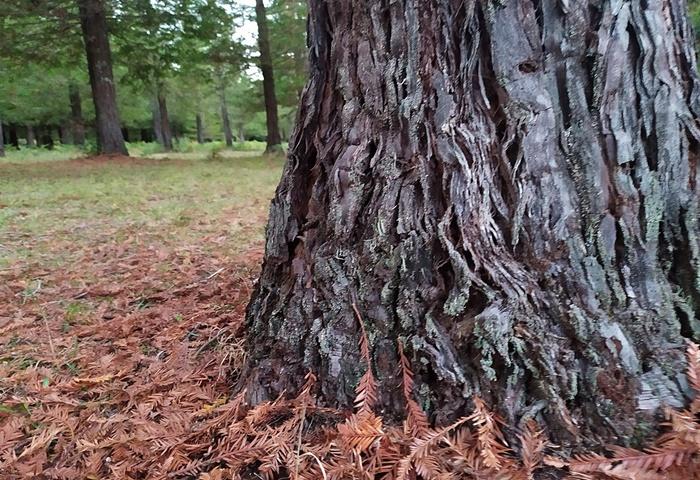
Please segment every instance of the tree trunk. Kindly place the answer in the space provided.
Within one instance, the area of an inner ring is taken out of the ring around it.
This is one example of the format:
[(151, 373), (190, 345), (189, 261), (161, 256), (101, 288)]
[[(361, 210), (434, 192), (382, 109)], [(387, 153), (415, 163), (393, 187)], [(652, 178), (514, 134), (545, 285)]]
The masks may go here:
[(275, 85), (267, 22), (266, 11), (263, 0), (256, 0), (256, 19), (258, 30), (258, 42), (260, 53), (260, 67), (263, 77), (263, 86), (266, 115), (267, 135), (267, 143), (266, 152), (272, 152), (280, 149), (281, 139), (279, 131), (278, 108), (275, 90)]
[(250, 359), (241, 383), (253, 403), (298, 389), (309, 369), (318, 375), (322, 402), (349, 407), (363, 369), (358, 347), (359, 327), (352, 305), (358, 307), (370, 340), (383, 413), (402, 414), (396, 341), (407, 345), (415, 372), (418, 396), (438, 424), (470, 412), (472, 395), (480, 395), (514, 427), (533, 417), (546, 426), (555, 441), (571, 445), (638, 440), (655, 433), (660, 406), (683, 406), (689, 393), (683, 376), (685, 339), (700, 337), (700, 259), (698, 170), (700, 132), (697, 125), (700, 101), (692, 34), (682, 1), (622, 2), (583, 0), (536, 2), (393, 1), (353, 2), (310, 0), (311, 77), (303, 96), (284, 174), (271, 207), (264, 267), (247, 311)]
[(27, 125), (26, 128), (26, 139), (27, 147), (32, 148), (36, 147), (36, 138), (34, 130), (34, 127), (31, 125)]
[(128, 155), (121, 129), (117, 105), (112, 68), (112, 62), (104, 6), (102, 0), (77, 0), (79, 8), (83, 38), (85, 46), (92, 93), (96, 116), (97, 143), (99, 152), (103, 154), (117, 154)]
[(0, 123), (0, 157), (4, 157), (5, 155), (5, 138), (4, 129), (1, 120)]
[(233, 147), (233, 136), (231, 126), (230, 119), (228, 111), (226, 98), (225, 91), (225, 86), (222, 85), (220, 89), (220, 105), (222, 121), (223, 130), (224, 134), (225, 142), (228, 147)]
[(72, 143), (73, 143), (70, 132), (71, 128), (67, 125), (59, 125), (59, 136), (60, 140), (63, 145), (68, 145)]
[(164, 92), (159, 88), (157, 96), (158, 109), (159, 129), (163, 147), (165, 151), (172, 151), (173, 147), (172, 138), (172, 134), (167, 107), (166, 98)]
[(82, 113), (82, 102), (79, 88), (76, 84), (72, 83), (69, 86), (69, 98), (71, 110), (71, 126), (73, 141), (75, 145), (83, 146), (85, 142), (85, 132), (84, 121)]
[(9, 144), (11, 144), (15, 149), (19, 149), (19, 136), (17, 130), (17, 125), (15, 124), (10, 124), (8, 128), (9, 132)]
[(204, 133), (203, 120), (203, 116), (199, 111), (196, 115), (196, 131), (197, 141), (200, 145), (204, 143)]
[(153, 127), (155, 139), (158, 144), (163, 145), (163, 139), (161, 127), (160, 115), (160, 111), (158, 102), (157, 97), (153, 100), (152, 105)]
[(52, 127), (49, 125), (38, 125), (35, 130), (35, 134), (37, 141), (38, 146), (43, 147), (49, 149), (53, 149), (54, 143), (52, 133)]

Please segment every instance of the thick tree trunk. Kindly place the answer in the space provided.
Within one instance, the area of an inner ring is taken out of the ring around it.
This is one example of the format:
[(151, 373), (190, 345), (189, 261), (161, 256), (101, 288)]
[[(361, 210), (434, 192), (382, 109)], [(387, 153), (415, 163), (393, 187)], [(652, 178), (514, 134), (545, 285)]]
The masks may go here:
[(256, 19), (258, 30), (258, 43), (260, 54), (260, 67), (263, 77), (263, 86), (266, 115), (267, 135), (267, 144), (266, 151), (271, 152), (279, 150), (281, 145), (281, 139), (279, 131), (278, 108), (275, 90), (274, 74), (270, 47), (269, 36), (265, 6), (263, 0), (256, 0)]
[(203, 116), (199, 111), (196, 115), (196, 133), (197, 141), (200, 145), (204, 143), (204, 135)]
[(82, 102), (79, 88), (76, 84), (72, 83), (69, 86), (69, 98), (71, 110), (71, 125), (73, 144), (83, 146), (85, 142), (85, 132), (84, 121), (82, 113)]
[(33, 125), (27, 125), (26, 128), (26, 141), (27, 147), (32, 148), (36, 147), (36, 138), (34, 129)]
[(233, 136), (231, 126), (230, 119), (228, 111), (226, 98), (225, 91), (225, 87), (222, 83), (220, 90), (220, 106), (222, 121), (223, 131), (226, 145), (229, 147), (233, 147)]
[(87, 59), (88, 68), (96, 117), (97, 142), (99, 152), (105, 154), (117, 154), (128, 155), (120, 125), (112, 68), (112, 62), (104, 6), (102, 0), (77, 0), (80, 13), (81, 24)]
[(310, 0), (311, 79), (304, 92), (284, 174), (271, 208), (264, 266), (248, 310), (250, 360), (242, 381), (252, 402), (296, 390), (309, 369), (319, 376), (321, 399), (331, 405), (350, 406), (363, 368), (358, 347), (359, 326), (352, 305), (360, 310), (371, 344), (382, 410), (389, 414), (402, 412), (395, 346), (400, 339), (410, 352), (420, 399), (438, 424), (470, 412), (472, 395), (480, 395), (515, 427), (532, 416), (546, 426), (555, 440), (566, 444), (635, 441), (654, 433), (661, 405), (680, 406), (687, 400), (683, 355), (685, 337), (700, 338), (700, 259), (698, 170), (700, 93), (691, 33), (683, 1), (623, 2), (584, 0), (532, 2), (528, 0), (420, 2), (416, 0), (358, 2)]
[(164, 93), (160, 88), (157, 95), (159, 128), (163, 147), (165, 151), (172, 151), (173, 147), (173, 139), (167, 107), (166, 98)]

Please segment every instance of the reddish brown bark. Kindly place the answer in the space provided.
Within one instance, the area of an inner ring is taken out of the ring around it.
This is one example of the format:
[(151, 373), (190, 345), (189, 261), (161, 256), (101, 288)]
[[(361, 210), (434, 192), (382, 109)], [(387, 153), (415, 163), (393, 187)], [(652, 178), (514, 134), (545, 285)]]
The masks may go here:
[(562, 444), (638, 441), (655, 430), (661, 405), (682, 406), (689, 393), (683, 377), (684, 339), (700, 335), (700, 249), (697, 168), (700, 134), (697, 121), (700, 104), (692, 35), (683, 2), (540, 1), (311, 1), (309, 28), (311, 77), (303, 96), (284, 174), (271, 208), (264, 267), (248, 310), (251, 357), (242, 382), (253, 402), (298, 389), (308, 369), (319, 376), (321, 400), (331, 405), (350, 406), (363, 368), (358, 349), (359, 327), (352, 306), (357, 305), (370, 338), (375, 372), (381, 382), (380, 400), (384, 413), (402, 415), (396, 346), (400, 339), (410, 353), (420, 399), (438, 424), (470, 412), (472, 395), (481, 395), (515, 427), (534, 416)]

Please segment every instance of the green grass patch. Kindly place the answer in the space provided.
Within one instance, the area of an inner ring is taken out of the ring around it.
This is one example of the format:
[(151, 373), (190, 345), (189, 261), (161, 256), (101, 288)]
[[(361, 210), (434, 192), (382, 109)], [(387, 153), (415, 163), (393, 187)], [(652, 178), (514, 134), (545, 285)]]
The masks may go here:
[[(176, 154), (148, 159), (78, 159), (60, 162), (56, 157), (49, 161), (24, 163), (6, 162), (0, 164), (0, 269), (18, 260), (41, 259), (43, 264), (59, 265), (70, 260), (70, 255), (56, 246), (61, 242), (69, 242), (73, 245), (104, 241), (126, 241), (136, 232), (146, 231), (185, 243), (205, 235), (219, 232), (231, 239), (232, 247), (247, 245), (262, 238), (264, 222), (270, 199), (279, 180), (283, 158), (249, 154), (222, 156), (216, 161), (209, 161), (203, 152), (195, 152), (179, 158)], [(25, 294), (30, 297), (36, 285), (30, 284)], [(74, 158), (72, 150), (63, 160)]]
[(61, 161), (84, 157), (87, 155), (86, 151), (76, 146), (58, 144), (51, 150), (44, 148), (27, 148), (25, 147), (18, 149), (6, 146), (5, 157), (0, 157), (0, 165), (7, 164), (22, 164)]

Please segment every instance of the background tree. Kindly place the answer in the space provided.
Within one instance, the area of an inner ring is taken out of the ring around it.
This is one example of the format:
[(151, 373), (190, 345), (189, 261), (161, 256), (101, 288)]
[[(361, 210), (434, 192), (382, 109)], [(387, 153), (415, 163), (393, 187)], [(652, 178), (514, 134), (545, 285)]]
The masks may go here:
[(105, 8), (102, 0), (77, 0), (91, 86), (94, 106), (98, 149), (100, 153), (128, 155), (121, 128), (117, 105), (112, 66), (112, 62)]
[(125, 5), (117, 17), (116, 43), (118, 55), (127, 71), (125, 78), (127, 81), (139, 83), (141, 88), (152, 91), (154, 126), (155, 136), (166, 152), (172, 150), (173, 142), (167, 98), (168, 94), (168, 86), (175, 73), (176, 66), (185, 46), (182, 37), (183, 24), (190, 19), (183, 18), (178, 0), (153, 2), (149, 0), (135, 0)]
[(258, 31), (259, 65), (262, 72), (267, 128), (267, 144), (266, 151), (271, 152), (280, 148), (281, 142), (281, 138), (279, 130), (278, 109), (275, 87), (274, 74), (267, 21), (266, 10), (263, 0), (256, 0), (255, 15)]
[[(69, 136), (64, 132), (75, 123), (84, 124), (83, 118), (72, 118), (68, 104), (75, 106), (87, 84), (87, 72), (77, 9), (72, 2), (57, 0), (34, 2), (18, 0), (9, 0), (0, 16), (0, 42), (4, 46), (0, 53), (0, 60), (7, 72), (4, 78), (13, 79), (0, 85), (0, 104), (9, 113), (6, 118), (15, 132), (18, 124), (32, 126), (31, 133), (36, 127), (46, 130), (47, 126), (64, 131), (63, 142), (75, 137), (80, 140), (79, 132)], [(62, 87), (66, 93), (65, 97), (55, 95)]]
[(288, 138), (302, 91), (308, 76), (308, 58), (306, 40), (306, 25), (307, 9), (306, 0), (274, 0), (267, 10), (271, 51), (275, 53), (272, 57), (275, 79), (275, 91), (279, 109), (279, 125), (282, 139)]
[[(164, 119), (171, 127), (172, 135), (191, 136), (200, 140), (221, 138), (231, 145), (235, 137), (262, 140), (267, 136), (263, 84), (252, 65), (258, 62), (257, 48), (245, 48), (240, 36), (239, 27), (254, 20), (243, 5), (225, 0), (179, 0), (122, 2), (117, 0), (104, 0), (105, 19), (114, 54), (113, 74), (120, 131), (132, 141), (162, 138)], [(83, 102), (90, 94), (78, 7), (74, 0), (8, 0), (0, 15), (0, 62), (12, 71), (15, 81), (0, 85), (0, 108), (5, 110), (5, 122), (13, 137), (26, 137), (29, 132), (50, 132), (53, 140), (81, 144), (88, 138), (88, 149), (95, 143), (93, 102)], [(303, 33), (305, 26), (305, 3), (301, 0), (275, 0), (268, 11), (270, 41), (276, 53), (272, 62), (278, 67), (279, 129), (286, 135), (291, 129), (305, 70), (305, 45)], [(65, 98), (55, 94), (59, 88), (65, 92)]]
[(351, 406), (363, 368), (358, 346), (362, 323), (370, 341), (380, 406), (386, 414), (403, 414), (397, 367), (397, 341), (408, 347), (421, 402), (439, 424), (470, 412), (472, 395), (480, 395), (514, 426), (534, 416), (563, 444), (639, 440), (654, 431), (661, 405), (682, 406), (689, 392), (682, 377), (685, 340), (700, 336), (700, 251), (697, 167), (700, 133), (697, 127), (699, 86), (691, 31), (683, 2), (605, 2), (577, 0), (562, 8), (555, 2), (329, 2), (310, 0), (310, 79), (301, 102), (300, 119), (290, 143), (289, 159), (271, 209), (264, 266), (248, 310), (250, 362), (244, 376), (248, 397), (254, 402), (298, 389), (309, 369), (319, 377), (321, 399), (330, 405)]

